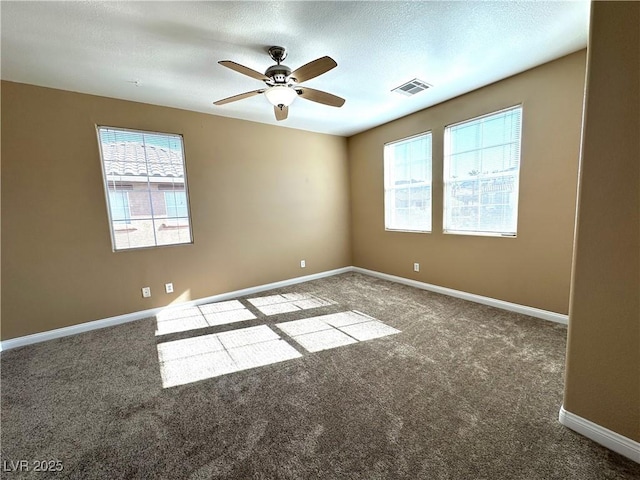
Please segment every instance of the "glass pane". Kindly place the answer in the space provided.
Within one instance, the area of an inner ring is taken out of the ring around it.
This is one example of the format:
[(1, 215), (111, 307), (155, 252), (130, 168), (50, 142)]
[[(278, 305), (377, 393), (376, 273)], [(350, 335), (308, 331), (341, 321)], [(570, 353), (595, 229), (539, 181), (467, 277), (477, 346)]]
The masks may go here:
[(187, 210), (187, 205), (186, 192), (182, 191), (173, 191), (164, 193), (166, 206), (167, 217), (171, 218), (178, 217), (186, 217), (188, 213)]
[(481, 170), (481, 151), (467, 151), (465, 152), (452, 154), (449, 169), (449, 178), (455, 179), (456, 178), (464, 178), (474, 176), (479, 174)]
[(146, 184), (142, 184), (134, 183), (132, 188), (134, 189), (128, 193), (131, 216), (135, 219), (138, 218), (151, 218), (154, 212), (152, 207), (150, 195)]
[(126, 224), (114, 222), (112, 226), (115, 246), (116, 249), (121, 249), (138, 248), (154, 246), (156, 243), (153, 227), (153, 220), (147, 219), (145, 220), (132, 220)]
[(471, 123), (454, 127), (453, 134), (451, 140), (451, 148), (452, 152), (463, 152), (473, 150), (480, 148), (481, 134), (481, 129), (480, 124), (475, 124)]
[(128, 197), (128, 193), (121, 191), (109, 191), (109, 201), (111, 209), (111, 218), (113, 222), (129, 223), (131, 217), (130, 213)]
[(158, 245), (167, 245), (185, 243), (191, 243), (190, 223), (188, 217), (181, 217), (183, 218), (155, 219), (156, 232)]
[(497, 117), (490, 117), (482, 124), (482, 138), (483, 136), (482, 147), (484, 148), (501, 145), (510, 141), (510, 129), (504, 129), (508, 126), (504, 116), (499, 116)]
[(402, 188), (400, 189), (396, 189), (394, 194), (395, 206), (396, 209), (401, 208), (406, 208), (410, 206), (410, 188)]

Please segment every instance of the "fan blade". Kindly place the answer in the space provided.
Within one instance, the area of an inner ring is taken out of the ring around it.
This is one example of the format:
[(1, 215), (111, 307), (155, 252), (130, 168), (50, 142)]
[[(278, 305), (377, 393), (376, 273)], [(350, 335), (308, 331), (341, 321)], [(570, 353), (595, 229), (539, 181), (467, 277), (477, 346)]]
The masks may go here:
[(239, 73), (246, 75), (255, 79), (265, 81), (270, 79), (263, 74), (252, 69), (244, 66), (232, 61), (224, 60), (226, 61), (219, 61), (218, 63)]
[(264, 88), (259, 90), (256, 90), (240, 94), (233, 96), (214, 102), (214, 105), (223, 105), (232, 102), (251, 97), (265, 92)]
[(277, 106), (274, 106), (274, 111), (276, 119), (277, 120), (279, 121), (287, 119), (288, 115), (288, 107), (284, 106), (281, 108)]
[(290, 78), (294, 77), (299, 84), (323, 74), (337, 66), (337, 63), (332, 58), (325, 56), (308, 63), (291, 73)]
[(326, 92), (313, 89), (306, 87), (300, 87), (295, 89), (299, 92), (299, 97), (312, 101), (330, 106), (337, 107), (341, 107), (345, 103), (345, 99)]

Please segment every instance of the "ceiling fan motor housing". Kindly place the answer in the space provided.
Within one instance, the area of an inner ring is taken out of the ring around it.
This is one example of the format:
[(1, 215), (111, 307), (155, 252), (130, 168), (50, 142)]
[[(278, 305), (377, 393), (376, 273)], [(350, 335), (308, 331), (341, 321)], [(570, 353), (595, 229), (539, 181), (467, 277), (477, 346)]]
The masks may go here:
[(285, 65), (280, 64), (269, 67), (265, 72), (265, 76), (269, 77), (276, 84), (286, 84), (288, 79), (292, 72), (290, 68)]

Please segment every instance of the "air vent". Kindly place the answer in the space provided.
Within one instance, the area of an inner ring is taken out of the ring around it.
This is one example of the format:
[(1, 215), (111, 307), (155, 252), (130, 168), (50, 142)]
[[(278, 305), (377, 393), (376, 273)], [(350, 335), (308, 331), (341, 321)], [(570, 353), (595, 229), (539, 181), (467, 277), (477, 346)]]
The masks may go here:
[(392, 90), (394, 92), (402, 94), (406, 96), (410, 96), (414, 95), (431, 87), (432, 86), (423, 81), (418, 79), (414, 79)]

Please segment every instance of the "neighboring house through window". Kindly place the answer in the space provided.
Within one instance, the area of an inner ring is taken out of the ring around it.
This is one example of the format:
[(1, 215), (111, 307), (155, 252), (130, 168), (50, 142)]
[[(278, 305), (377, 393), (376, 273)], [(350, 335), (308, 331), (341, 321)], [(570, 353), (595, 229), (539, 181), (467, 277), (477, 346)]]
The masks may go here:
[(98, 135), (113, 249), (120, 250), (178, 244), (192, 243), (187, 185), (186, 180), (183, 141), (181, 135), (137, 131), (99, 126)]

